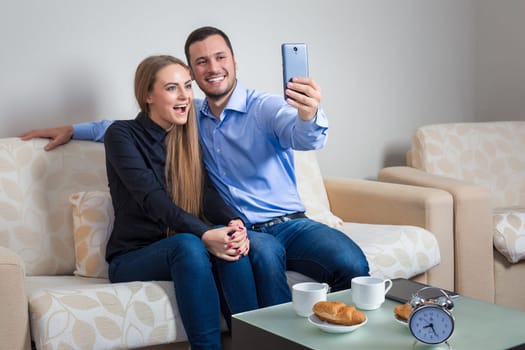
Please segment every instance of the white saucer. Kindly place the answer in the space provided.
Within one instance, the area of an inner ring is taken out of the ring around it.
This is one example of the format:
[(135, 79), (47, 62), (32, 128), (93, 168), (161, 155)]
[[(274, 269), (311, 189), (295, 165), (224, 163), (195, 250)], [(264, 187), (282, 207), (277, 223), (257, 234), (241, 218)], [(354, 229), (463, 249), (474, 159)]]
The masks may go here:
[(408, 326), (408, 322), (400, 318), (396, 315), (394, 315), (394, 319), (399, 323), (405, 326)]
[(308, 317), (309, 322), (314, 325), (321, 329), (322, 331), (330, 333), (344, 333), (351, 332), (359, 328), (367, 323), (367, 318), (361, 323), (356, 325), (350, 326), (331, 324), (327, 322), (320, 320), (314, 313)]

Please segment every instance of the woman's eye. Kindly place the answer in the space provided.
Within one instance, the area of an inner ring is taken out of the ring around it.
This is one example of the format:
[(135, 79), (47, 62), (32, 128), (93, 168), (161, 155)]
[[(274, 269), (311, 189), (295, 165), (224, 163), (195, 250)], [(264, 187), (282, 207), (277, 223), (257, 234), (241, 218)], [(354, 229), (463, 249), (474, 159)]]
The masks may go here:
[(165, 89), (168, 91), (173, 91), (177, 88), (174, 86), (169, 86)]

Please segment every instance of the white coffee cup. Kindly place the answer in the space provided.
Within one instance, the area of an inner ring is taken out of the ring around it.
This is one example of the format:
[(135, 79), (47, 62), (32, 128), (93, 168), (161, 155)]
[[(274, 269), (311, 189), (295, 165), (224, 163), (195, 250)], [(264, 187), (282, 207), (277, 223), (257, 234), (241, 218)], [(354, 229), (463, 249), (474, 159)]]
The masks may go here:
[(320, 301), (327, 301), (327, 294), (330, 288), (328, 284), (324, 283), (312, 282), (304, 282), (292, 285), (292, 302), (294, 309), (299, 316), (306, 317), (310, 316), (313, 312), (312, 309), (314, 304)]
[(379, 308), (385, 301), (385, 294), (389, 291), (392, 286), (392, 281), (389, 279), (385, 279), (369, 276), (362, 276), (360, 277), (356, 277), (351, 280), (351, 286), (352, 300), (357, 308), (365, 310), (374, 310)]

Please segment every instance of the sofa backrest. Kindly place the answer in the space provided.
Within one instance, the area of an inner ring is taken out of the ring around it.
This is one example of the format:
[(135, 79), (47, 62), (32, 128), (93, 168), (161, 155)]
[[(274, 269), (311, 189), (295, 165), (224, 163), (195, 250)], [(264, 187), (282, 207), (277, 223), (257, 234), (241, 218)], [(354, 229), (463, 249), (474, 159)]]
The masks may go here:
[(0, 138), (0, 245), (7, 247), (22, 257), (27, 275), (40, 275), (71, 274), (75, 267), (75, 250), (74, 250), (71, 208), (68, 199), (71, 194), (78, 191), (107, 190), (107, 180), (105, 166), (103, 145), (92, 142), (73, 141), (48, 153), (42, 149), (49, 140), (37, 139), (23, 142), (17, 138)]
[[(0, 245), (8, 248), (21, 256), (24, 261), (27, 275), (47, 275), (72, 274), (75, 269), (75, 253), (73, 237), (73, 225), (71, 205), (68, 198), (71, 194), (83, 191), (108, 191), (103, 144), (85, 141), (73, 141), (52, 151), (47, 152), (42, 149), (49, 140), (37, 139), (24, 142), (17, 138), (0, 138)], [(331, 226), (339, 226), (343, 222), (330, 212), (329, 204), (315, 152), (296, 152), (295, 156), (298, 190), (307, 210), (307, 215)]]
[(525, 122), (517, 121), (507, 122), (457, 123), (431, 125), (420, 127), (414, 132), (410, 153), (407, 158), (409, 165), (429, 173), (466, 181), (485, 187), (493, 193), (494, 206), (503, 207), (525, 205)]

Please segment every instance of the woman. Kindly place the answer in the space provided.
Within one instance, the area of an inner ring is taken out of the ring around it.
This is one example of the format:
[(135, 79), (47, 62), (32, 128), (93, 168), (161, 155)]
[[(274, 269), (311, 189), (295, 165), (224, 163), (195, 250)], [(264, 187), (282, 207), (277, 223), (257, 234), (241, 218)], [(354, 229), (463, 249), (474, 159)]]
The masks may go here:
[[(115, 215), (114, 227), (107, 246), (106, 258), (109, 263), (109, 277), (112, 282), (121, 282), (143, 280), (172, 280), (176, 291), (176, 299), (186, 332), (192, 349), (220, 349), (220, 327), (221, 301), (226, 319), (233, 313), (258, 308), (256, 290), (250, 259), (243, 257), (249, 253), (249, 242), (244, 224), (222, 200), (209, 181), (202, 167), (189, 69), (180, 59), (165, 55), (148, 57), (138, 65), (135, 77), (135, 95), (141, 110), (135, 120), (117, 121), (110, 126), (105, 136), (107, 172)], [(212, 227), (210, 223), (228, 225)]]

